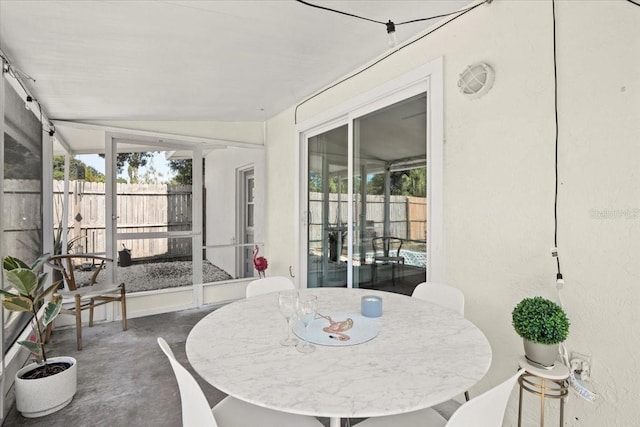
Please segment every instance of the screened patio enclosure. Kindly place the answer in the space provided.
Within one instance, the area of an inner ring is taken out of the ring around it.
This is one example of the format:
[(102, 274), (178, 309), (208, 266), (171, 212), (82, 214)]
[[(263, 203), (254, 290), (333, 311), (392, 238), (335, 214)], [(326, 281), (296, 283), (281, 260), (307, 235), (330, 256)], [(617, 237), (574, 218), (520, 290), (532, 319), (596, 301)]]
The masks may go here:
[[(427, 188), (426, 95), (422, 93), (356, 118), (351, 125), (345, 124), (308, 138), (307, 142), (308, 228), (307, 284), (314, 287), (347, 286), (350, 264), (352, 268), (353, 286), (379, 289), (410, 294), (417, 283), (425, 281), (427, 265)], [(352, 168), (349, 168), (349, 147), (352, 143)], [(349, 189), (353, 197), (349, 203)]]
[[(243, 185), (226, 185), (226, 181), (235, 182), (241, 176), (228, 158), (233, 153), (262, 178), (263, 148), (258, 145), (148, 132), (66, 122), (58, 122), (55, 154), (63, 154), (66, 160), (65, 181), (54, 181), (54, 229), (60, 228), (61, 246), (72, 253), (88, 253), (105, 255), (119, 261), (107, 271), (103, 280), (125, 282), (128, 294), (128, 310), (130, 317), (212, 303), (224, 302), (240, 297), (241, 287), (231, 283), (252, 278), (255, 273), (251, 259), (254, 246), (262, 247), (262, 220), (255, 221), (253, 217), (261, 217), (262, 203), (256, 201)], [(134, 180), (123, 171), (120, 159), (145, 154), (154, 159), (189, 160), (192, 183), (152, 182), (141, 176)], [(100, 154), (105, 173), (105, 182), (89, 182), (69, 166), (70, 160), (80, 154)], [(251, 213), (236, 204), (235, 199), (240, 196), (250, 199)], [(117, 312), (103, 314), (103, 320), (117, 319), (121, 315)], [(86, 145), (71, 146), (67, 140), (84, 141)], [(246, 222), (252, 222), (251, 235), (246, 234)], [(238, 237), (229, 239), (230, 228), (238, 233)], [(261, 179), (253, 184), (260, 189)], [(225, 155), (228, 160), (220, 162), (220, 157)]]

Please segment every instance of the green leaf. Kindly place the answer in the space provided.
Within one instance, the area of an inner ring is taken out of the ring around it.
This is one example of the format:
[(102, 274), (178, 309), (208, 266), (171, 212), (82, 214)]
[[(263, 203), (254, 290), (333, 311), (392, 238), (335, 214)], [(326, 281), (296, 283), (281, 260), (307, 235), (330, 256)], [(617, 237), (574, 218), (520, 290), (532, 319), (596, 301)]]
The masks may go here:
[(29, 268), (29, 266), (21, 260), (17, 258), (9, 256), (8, 256), (4, 258), (3, 263), (3, 268), (6, 270), (12, 270), (18, 268)]
[(32, 302), (29, 298), (22, 296), (18, 295), (8, 296), (5, 295), (2, 302), (3, 306), (8, 310), (13, 311), (23, 311), (32, 312), (33, 308)]
[(32, 353), (36, 355), (40, 358), (42, 358), (42, 349), (39, 343), (32, 341), (19, 341), (18, 344), (22, 345), (26, 348)]
[(59, 313), (61, 309), (62, 305), (62, 297), (56, 297), (46, 305), (43, 318), (43, 324), (45, 327), (51, 323), (56, 317)]
[(12, 293), (2, 289), (0, 289), (0, 294), (8, 297), (12, 297), (16, 295), (15, 293)]
[(36, 274), (28, 268), (18, 268), (11, 270), (5, 270), (5, 279), (14, 286), (21, 295), (28, 295), (35, 296), (34, 293), (38, 285), (38, 280)]
[(43, 288), (45, 284), (47, 279), (48, 273), (40, 273), (37, 278), (37, 288), (35, 289), (39, 290)]
[(556, 344), (564, 341), (568, 337), (570, 323), (563, 309), (558, 305), (552, 301), (539, 297), (525, 298), (515, 307), (512, 313), (512, 323), (517, 333), (522, 337), (537, 343), (546, 344)]
[(61, 281), (57, 281), (39, 295), (37, 297), (34, 301), (34, 305), (38, 303), (44, 299), (50, 294), (51, 294), (56, 290), (59, 285)]
[(50, 256), (50, 253), (46, 253), (42, 255), (37, 259), (36, 259), (30, 268), (31, 270), (35, 271), (39, 270), (42, 265), (47, 261)]

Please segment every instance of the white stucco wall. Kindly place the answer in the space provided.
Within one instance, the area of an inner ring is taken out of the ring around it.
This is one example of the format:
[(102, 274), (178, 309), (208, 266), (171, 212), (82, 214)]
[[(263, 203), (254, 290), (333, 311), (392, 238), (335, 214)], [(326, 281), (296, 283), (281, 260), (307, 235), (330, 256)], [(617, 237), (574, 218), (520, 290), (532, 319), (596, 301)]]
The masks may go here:
[[(255, 213), (254, 242), (262, 242), (264, 238), (263, 230), (264, 224), (264, 159), (265, 153), (262, 148), (250, 149), (229, 147), (225, 149), (215, 150), (205, 157), (206, 219), (206, 239), (207, 245), (222, 245), (235, 244), (242, 237), (237, 235), (237, 222), (238, 195), (236, 190), (238, 186), (238, 171), (250, 168), (254, 168), (254, 205)], [(236, 273), (236, 265), (235, 248), (210, 249), (207, 252), (207, 258), (215, 264), (235, 277)]]
[(293, 124), (293, 111), (289, 109), (268, 122), (267, 129), (266, 167), (265, 236), (266, 251), (269, 256), (269, 269), (270, 275), (278, 275), (289, 277), (289, 266), (295, 278), (294, 279), (298, 284), (300, 279), (295, 268), (300, 254), (298, 250), (299, 243), (296, 225), (299, 224), (298, 217), (298, 185), (295, 174), (298, 163), (298, 151), (294, 141), (296, 134)]
[[(470, 392), (474, 395), (513, 373), (516, 358), (522, 353), (521, 342), (511, 327), (511, 309), (522, 297), (539, 295), (555, 299), (555, 261), (549, 254), (554, 242), (554, 100), (551, 1), (497, 1), (479, 8), (352, 79), (302, 105), (298, 111), (298, 122), (311, 119), (350, 99), (439, 56), (445, 57), (445, 87), (444, 244), (447, 281), (461, 288), (467, 297), (467, 316), (487, 334), (494, 352), (492, 367), (484, 380)], [(572, 323), (567, 349), (592, 356), (592, 388), (601, 396), (594, 405), (571, 396), (566, 409), (566, 426), (637, 426), (640, 411), (636, 401), (640, 362), (636, 355), (640, 347), (640, 335), (634, 331), (639, 320), (640, 232), (640, 9), (625, 1), (556, 1), (558, 61), (559, 155), (558, 244), (566, 283), (562, 299)], [(292, 107), (268, 122), (267, 141), (266, 242), (273, 274), (286, 274), (288, 265), (300, 256), (296, 233), (300, 210), (296, 203), (298, 161)], [(456, 86), (458, 76), (467, 66), (479, 60), (491, 64), (497, 73), (494, 87), (485, 97), (473, 101), (463, 98)], [(512, 402), (504, 425), (515, 425), (515, 406)], [(557, 409), (550, 411), (556, 424)]]

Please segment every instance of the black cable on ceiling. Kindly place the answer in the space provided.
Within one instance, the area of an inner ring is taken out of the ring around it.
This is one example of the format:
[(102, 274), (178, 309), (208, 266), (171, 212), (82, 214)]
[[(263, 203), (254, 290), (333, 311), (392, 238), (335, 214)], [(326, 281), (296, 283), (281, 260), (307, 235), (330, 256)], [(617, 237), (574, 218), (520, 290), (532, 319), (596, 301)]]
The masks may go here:
[[(392, 21), (386, 22), (376, 20), (345, 12), (331, 8), (315, 4), (302, 0), (296, 0), (296, 1), (305, 5), (323, 10), (348, 16), (384, 25), (388, 25), (390, 22), (394, 24), (395, 26), (424, 21), (445, 17), (461, 13), (474, 8), (475, 6), (460, 10), (444, 14), (431, 16), (429, 17), (416, 19), (395, 23)], [(482, 3), (490, 3), (494, 0), (487, 0)]]
[[(378, 59), (364, 68), (334, 83), (318, 92), (296, 105), (294, 112), (294, 124), (297, 124), (297, 116), (298, 108), (304, 104), (325, 92), (362, 73), (370, 69), (374, 66), (403, 49), (421, 40), (443, 27), (480, 6), (484, 4), (489, 4), (494, 0), (486, 0), (482, 2), (463, 10), (452, 13), (457, 15), (412, 41), (402, 45)], [(320, 6), (310, 4), (300, 0), (295, 0), (318, 8), (331, 10), (337, 13), (344, 13)], [(357, 18), (369, 20), (370, 19), (356, 16)], [(383, 23), (380, 21), (373, 21), (377, 23)], [(422, 20), (430, 19), (432, 18), (425, 18)], [(411, 22), (412, 21), (408, 21), (404, 23)]]
[(640, 3), (637, 2), (633, 0), (627, 0), (628, 2), (640, 7)]
[(30, 80), (35, 82), (36, 80), (13, 65), (11, 61), (0, 51), (0, 59), (2, 59), (6, 65), (6, 70), (2, 70), (7, 72), (10, 76), (14, 78), (24, 91), (26, 95), (30, 95), (29, 91), (23, 83), (18, 75), (25, 77)]
[(371, 22), (382, 24), (386, 24), (383, 22), (372, 19), (341, 11), (334, 9), (322, 6), (307, 2), (303, 0), (295, 0), (298, 2), (308, 6), (340, 14), (364, 20)]
[(0, 58), (7, 67), (1, 71), (10, 75), (19, 85), (26, 94), (26, 103), (30, 104), (37, 105), (39, 112), (41, 125), (43, 126), (43, 130), (47, 131), (52, 137), (55, 132), (55, 126), (47, 119), (48, 128), (44, 128), (45, 125), (43, 121), (44, 116), (41, 103), (36, 98), (32, 96), (30, 92), (22, 81), (22, 77), (35, 82), (37, 81), (29, 75), (15, 66), (0, 50)]

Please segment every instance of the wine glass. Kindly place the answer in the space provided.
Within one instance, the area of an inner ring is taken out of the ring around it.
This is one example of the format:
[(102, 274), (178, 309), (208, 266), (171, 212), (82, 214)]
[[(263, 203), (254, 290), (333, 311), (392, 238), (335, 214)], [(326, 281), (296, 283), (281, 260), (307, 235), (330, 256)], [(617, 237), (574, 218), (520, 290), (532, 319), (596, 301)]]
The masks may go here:
[(287, 336), (280, 341), (281, 346), (295, 346), (299, 341), (293, 336), (292, 331), (293, 324), (295, 319), (298, 296), (298, 291), (284, 291), (279, 293), (278, 300), (279, 310), (286, 320), (287, 324)]
[(296, 310), (296, 314), (298, 318), (304, 325), (304, 342), (299, 342), (296, 346), (297, 350), (303, 353), (309, 353), (315, 350), (315, 345), (308, 343), (308, 328), (315, 318), (318, 303), (316, 295), (300, 295), (297, 301)]

